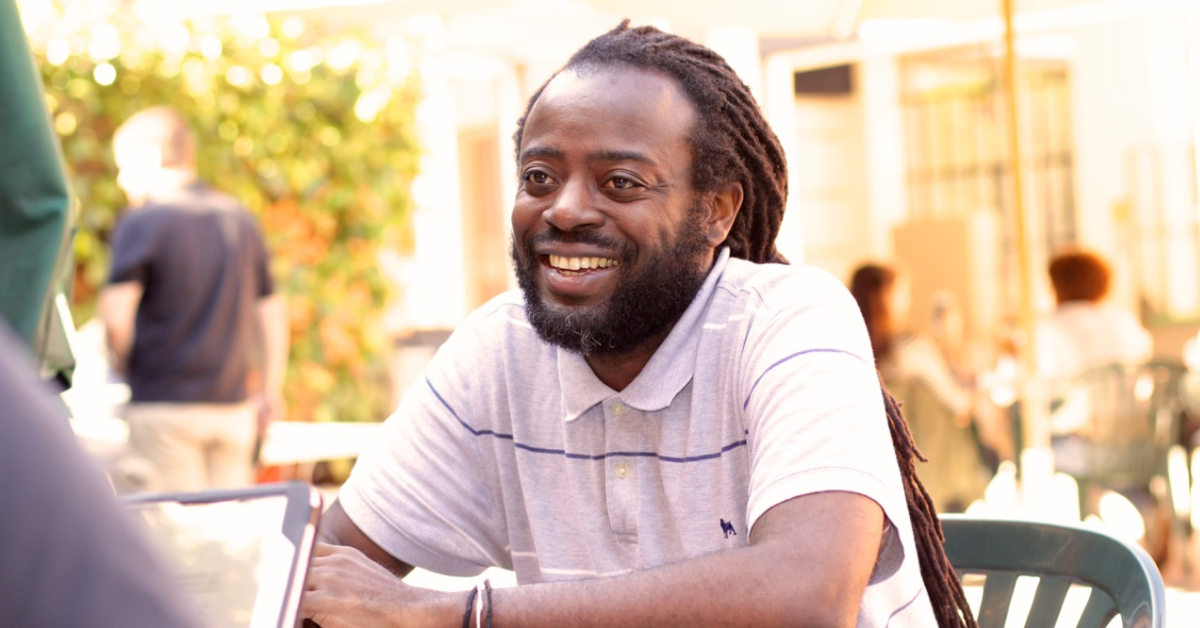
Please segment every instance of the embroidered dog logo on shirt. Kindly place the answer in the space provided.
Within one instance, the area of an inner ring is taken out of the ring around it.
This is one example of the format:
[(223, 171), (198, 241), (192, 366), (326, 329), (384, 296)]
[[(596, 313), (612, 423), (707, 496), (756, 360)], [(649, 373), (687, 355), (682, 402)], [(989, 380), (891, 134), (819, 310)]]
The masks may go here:
[(723, 534), (726, 539), (730, 537), (730, 535), (737, 536), (737, 533), (732, 523), (721, 518), (720, 520), (720, 524)]

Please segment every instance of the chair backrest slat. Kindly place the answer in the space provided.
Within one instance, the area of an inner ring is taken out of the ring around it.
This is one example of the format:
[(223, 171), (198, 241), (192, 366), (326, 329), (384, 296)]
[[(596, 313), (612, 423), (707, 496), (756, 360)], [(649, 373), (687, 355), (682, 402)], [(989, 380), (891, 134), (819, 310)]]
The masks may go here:
[(982, 599), (977, 619), (980, 628), (1003, 628), (1009, 611), (1015, 585), (1017, 574), (998, 572), (987, 572)]
[(1083, 628), (1102, 627), (1107, 625), (1118, 612), (1116, 604), (1110, 596), (1100, 589), (1093, 588), (1089, 600), (1082, 613), (1077, 628)]
[(1071, 579), (1046, 576), (1040, 578), (1027, 620), (1025, 624), (1026, 628), (1042, 628), (1054, 626), (1062, 610), (1064, 601), (1071, 584)]

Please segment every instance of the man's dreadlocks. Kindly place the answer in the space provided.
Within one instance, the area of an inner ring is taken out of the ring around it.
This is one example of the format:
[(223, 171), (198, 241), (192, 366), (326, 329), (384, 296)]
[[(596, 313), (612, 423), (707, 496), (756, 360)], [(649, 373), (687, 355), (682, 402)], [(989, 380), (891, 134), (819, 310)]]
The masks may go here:
[[(723, 245), (729, 247), (731, 255), (757, 263), (786, 262), (774, 245), (782, 221), (787, 192), (787, 170), (783, 150), (748, 89), (724, 59), (711, 50), (686, 39), (646, 26), (631, 29), (627, 19), (614, 29), (592, 40), (572, 56), (562, 70), (585, 70), (622, 65), (659, 72), (674, 78), (694, 105), (698, 118), (690, 137), (693, 161), (692, 184), (697, 193), (718, 190), (733, 182), (741, 182), (744, 202)], [(976, 627), (960, 583), (943, 550), (944, 538), (934, 505), (916, 474), (916, 460), (926, 461), (917, 448), (899, 406), (880, 383), (918, 550), (920, 569), (940, 627)], [(532, 97), (514, 135), (519, 152), (525, 120), (547, 84), (543, 84)]]

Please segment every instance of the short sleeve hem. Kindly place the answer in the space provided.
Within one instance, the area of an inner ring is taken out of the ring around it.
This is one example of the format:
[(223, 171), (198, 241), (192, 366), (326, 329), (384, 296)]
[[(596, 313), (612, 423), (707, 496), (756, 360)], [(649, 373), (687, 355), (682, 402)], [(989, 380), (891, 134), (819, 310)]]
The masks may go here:
[(370, 539), (395, 558), (410, 565), (450, 576), (463, 577), (475, 576), (483, 572), (486, 567), (472, 562), (453, 558), (444, 553), (430, 550), (412, 539), (371, 504), (388, 502), (379, 498), (369, 499), (356, 490), (353, 484), (347, 483), (339, 493), (338, 500), (351, 520)]
[(772, 483), (757, 494), (750, 497), (747, 510), (748, 526), (751, 530), (760, 517), (772, 507), (793, 498), (821, 492), (848, 492), (862, 495), (879, 504), (885, 515), (894, 526), (897, 521), (906, 521), (906, 517), (901, 517), (899, 513), (892, 512), (885, 497), (889, 493), (881, 480), (860, 470), (849, 468), (822, 468), (805, 471), (782, 478)]

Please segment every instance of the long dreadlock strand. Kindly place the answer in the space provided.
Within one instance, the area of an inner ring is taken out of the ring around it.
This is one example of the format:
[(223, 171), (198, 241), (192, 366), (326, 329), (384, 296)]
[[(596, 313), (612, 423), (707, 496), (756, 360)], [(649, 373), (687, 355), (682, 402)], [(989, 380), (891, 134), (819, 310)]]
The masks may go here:
[(965, 626), (969, 628), (978, 628), (957, 575), (944, 553), (944, 537), (933, 501), (916, 474), (916, 461), (928, 462), (917, 447), (901, 411), (900, 405), (887, 390), (880, 377), (880, 384), (893, 443), (904, 484), (908, 508), (918, 552), (920, 568), (939, 626)]

